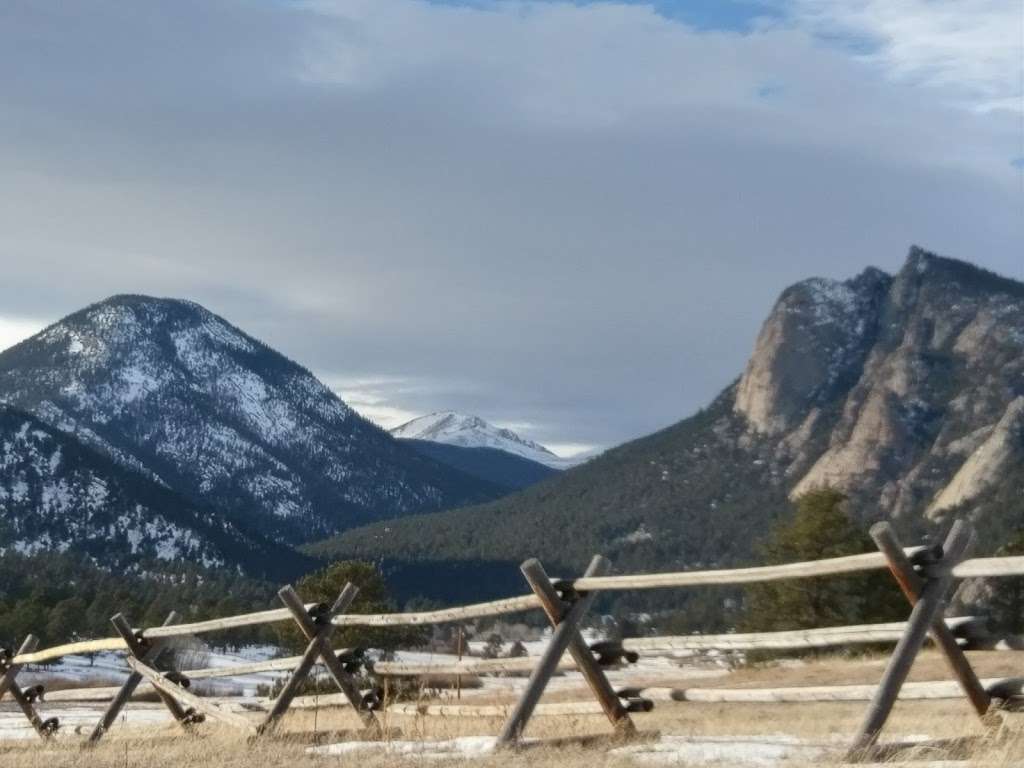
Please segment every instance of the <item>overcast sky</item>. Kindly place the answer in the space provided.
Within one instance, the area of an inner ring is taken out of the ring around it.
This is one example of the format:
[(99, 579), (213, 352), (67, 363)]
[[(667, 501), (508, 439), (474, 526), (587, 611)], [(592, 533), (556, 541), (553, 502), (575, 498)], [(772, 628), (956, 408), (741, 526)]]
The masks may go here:
[(561, 450), (620, 442), (670, 424), (702, 405), (741, 371), (761, 322), (783, 287), (807, 276), (850, 277), (869, 265), (897, 270), (912, 243), (1024, 279), (1024, 8), (1019, 0), (683, 0), (658, 2), (346, 0), (168, 0), (164, 2), (3, 0), (0, 17), (0, 348), (108, 294), (132, 292), (194, 299), (306, 365), (358, 407), (387, 422), (445, 407), (475, 413)]

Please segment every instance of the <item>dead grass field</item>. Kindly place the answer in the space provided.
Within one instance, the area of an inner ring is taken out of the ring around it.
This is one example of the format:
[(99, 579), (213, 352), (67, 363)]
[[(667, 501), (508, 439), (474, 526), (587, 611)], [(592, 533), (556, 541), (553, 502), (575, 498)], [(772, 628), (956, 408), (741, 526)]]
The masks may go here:
[[(302, 768), (306, 766), (347, 765), (366, 767), (421, 764), (425, 759), (375, 753), (322, 756), (307, 753), (309, 745), (358, 740), (359, 721), (350, 710), (337, 709), (293, 710), (284, 720), (277, 737), (251, 743), (235, 734), (205, 723), (192, 735), (182, 735), (173, 724), (114, 729), (98, 748), (83, 750), (80, 737), (69, 734), (46, 745), (33, 740), (0, 742), (0, 767), (59, 768), (78, 766), (102, 768), (235, 768)], [(867, 705), (862, 702), (743, 704), (659, 701), (653, 712), (634, 716), (639, 729), (650, 739), (660, 734), (697, 738), (790, 737), (813, 743), (844, 744), (858, 727)], [(964, 700), (900, 701), (883, 735), (883, 742), (919, 735), (945, 739), (970, 738), (980, 740), (973, 748), (975, 765), (1024, 766), (1024, 715), (1007, 715), (998, 741), (987, 735)], [(541, 768), (594, 768), (641, 764), (623, 755), (608, 755), (611, 737), (608, 723), (600, 716), (538, 717), (533, 720), (525, 736), (562, 742), (472, 759), (472, 765)], [(686, 678), (686, 673), (637, 682), (661, 686), (738, 687), (787, 686), (876, 682), (885, 663), (885, 658), (834, 658), (804, 664), (776, 663), (742, 668), (720, 678)], [(496, 718), (382, 716), (391, 740), (429, 740), (494, 735), (502, 723)], [(1024, 675), (1024, 652), (970, 654), (981, 677)], [(914, 667), (911, 680), (949, 679), (942, 659), (933, 652), (926, 652)], [(553, 692), (546, 700), (582, 700), (589, 694), (572, 686)], [(509, 701), (509, 697), (473, 694), (463, 702)], [(468, 758), (445, 758), (429, 761), (442, 765), (469, 764)], [(963, 757), (953, 751), (917, 755), (921, 757)], [(44, 705), (47, 715), (61, 716), (59, 705)], [(161, 705), (138, 703), (130, 707), (157, 707)], [(579, 743), (590, 736), (593, 743)], [(676, 762), (680, 765), (708, 764)]]
[[(333, 765), (367, 768), (421, 764), (421, 760), (386, 754), (362, 753), (343, 756), (321, 756), (307, 753), (309, 745), (358, 738), (355, 719), (349, 712), (318, 713), (317, 731), (312, 730), (313, 713), (303, 711), (289, 717), (279, 737), (253, 742), (212, 725), (205, 725), (194, 735), (181, 735), (174, 726), (114, 731), (97, 748), (83, 749), (79, 740), (59, 739), (47, 745), (32, 741), (12, 742), (0, 746), (0, 765), (21, 768), (129, 768), (302, 768)], [(808, 704), (697, 704), (672, 702), (635, 718), (641, 732), (653, 738), (658, 732), (695, 737), (793, 736), (813, 742), (844, 741), (863, 715), (863, 706), (852, 703)], [(484, 768), (594, 768), (638, 765), (627, 757), (607, 754), (615, 742), (602, 718), (539, 718), (535, 720), (526, 736), (563, 742), (473, 759), (455, 758), (429, 761), (443, 765), (470, 764)], [(886, 732), (888, 740), (918, 734), (952, 738), (983, 733), (962, 702), (908, 702), (899, 706)], [(488, 719), (395, 718), (389, 724), (391, 739), (438, 739), (495, 733), (499, 723)], [(1014, 723), (1004, 742), (984, 744), (974, 750), (972, 764), (1006, 767), (1024, 764), (1024, 739), (1019, 724)], [(960, 755), (921, 751), (902, 754), (900, 758), (946, 758)], [(587, 734), (599, 737), (588, 743), (574, 741)]]

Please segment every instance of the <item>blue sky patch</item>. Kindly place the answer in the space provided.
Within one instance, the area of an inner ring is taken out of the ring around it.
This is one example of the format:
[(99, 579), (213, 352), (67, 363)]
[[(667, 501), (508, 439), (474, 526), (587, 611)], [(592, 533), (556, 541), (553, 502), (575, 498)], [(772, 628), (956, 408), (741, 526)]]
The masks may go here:
[[(721, 30), (732, 31), (748, 31), (756, 20), (764, 18), (780, 18), (782, 14), (777, 3), (770, 0), (572, 0), (574, 5), (583, 6), (607, 2), (631, 5), (650, 6), (666, 17), (678, 20), (701, 31)], [(484, 8), (500, 3), (505, 0), (427, 0), (435, 4)], [(533, 0), (537, 2), (566, 2), (566, 0)]]

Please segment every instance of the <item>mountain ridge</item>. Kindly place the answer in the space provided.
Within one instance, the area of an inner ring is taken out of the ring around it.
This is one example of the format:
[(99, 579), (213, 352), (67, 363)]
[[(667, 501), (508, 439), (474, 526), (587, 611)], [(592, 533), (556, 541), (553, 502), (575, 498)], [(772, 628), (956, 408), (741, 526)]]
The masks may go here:
[[(443, 563), (447, 558), (516, 561), (535, 555), (571, 568), (581, 568), (593, 552), (604, 552), (624, 569), (692, 568), (744, 562), (774, 521), (790, 512), (790, 498), (814, 487), (836, 487), (849, 497), (851, 511), (863, 525), (887, 518), (910, 540), (936, 532), (953, 518), (967, 516), (979, 527), (983, 545), (995, 542), (1024, 519), (1024, 499), (1009, 486), (1024, 475), (1024, 442), (1018, 398), (1024, 395), (1024, 284), (914, 246), (896, 275), (870, 267), (848, 281), (811, 278), (785, 289), (766, 318), (744, 372), (704, 410), (656, 433), (612, 449), (581, 467), (496, 502), (433, 514), (417, 520), (415, 535), (402, 520), (359, 528), (309, 549), (341, 557), (358, 550), (378, 557)], [(967, 473), (955, 486), (975, 494), (953, 493), (954, 505), (937, 504), (960, 470)], [(991, 471), (990, 453), (1004, 463), (998, 472)]]
[(83, 308), (0, 354), (0, 402), (16, 407), (69, 434), (118, 463), (219, 510), (248, 529), (296, 543), (369, 521), (498, 497), (504, 490), (416, 453), (359, 416), (307, 370), (193, 301), (122, 294)]
[(434, 412), (410, 420), (390, 430), (395, 438), (422, 440), (469, 448), (494, 448), (533, 461), (552, 466), (563, 460), (544, 446), (524, 438), (509, 429), (496, 427), (478, 416), (448, 410)]

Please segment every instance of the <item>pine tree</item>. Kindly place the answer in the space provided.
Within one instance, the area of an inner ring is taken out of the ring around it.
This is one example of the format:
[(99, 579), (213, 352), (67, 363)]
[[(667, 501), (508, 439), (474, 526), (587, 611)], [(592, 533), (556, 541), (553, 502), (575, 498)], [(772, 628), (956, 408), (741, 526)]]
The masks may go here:
[[(887, 572), (870, 572), (862, 575), (817, 577), (751, 585), (746, 591), (742, 628), (747, 631), (769, 631), (846, 625), (901, 620), (906, 618), (908, 609), (895, 583)], [(850, 519), (845, 510), (845, 496), (835, 490), (822, 489), (809, 492), (798, 499), (793, 516), (776, 526), (759, 548), (760, 563), (771, 564), (818, 560), (862, 553), (875, 550), (870, 537)]]
[[(371, 614), (393, 612), (397, 609), (383, 577), (372, 564), (359, 561), (340, 561), (303, 577), (296, 585), (296, 591), (304, 601), (331, 605), (348, 582), (359, 588), (359, 593), (347, 613)], [(380, 628), (346, 627), (335, 630), (332, 636), (333, 647), (392, 649), (421, 645), (425, 639), (424, 629), (409, 627)], [(284, 646), (298, 650), (304, 648), (307, 642), (294, 623), (278, 625), (279, 642)]]

